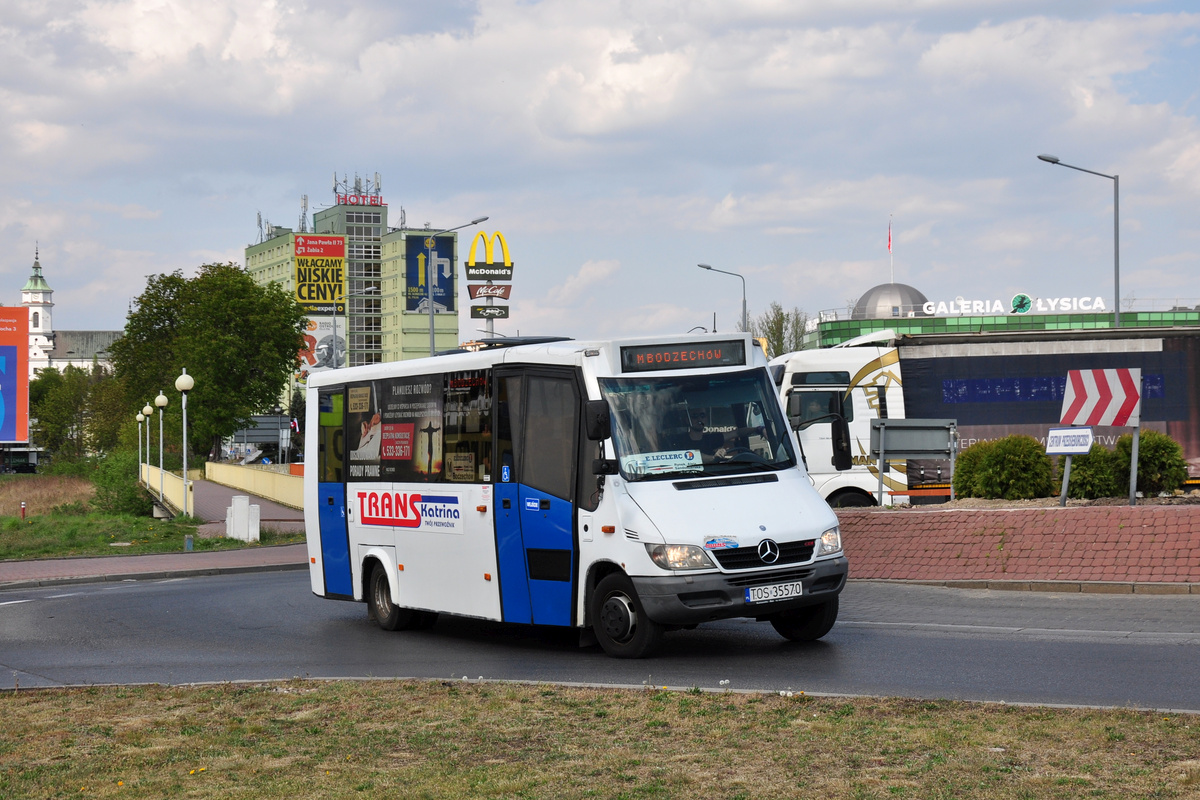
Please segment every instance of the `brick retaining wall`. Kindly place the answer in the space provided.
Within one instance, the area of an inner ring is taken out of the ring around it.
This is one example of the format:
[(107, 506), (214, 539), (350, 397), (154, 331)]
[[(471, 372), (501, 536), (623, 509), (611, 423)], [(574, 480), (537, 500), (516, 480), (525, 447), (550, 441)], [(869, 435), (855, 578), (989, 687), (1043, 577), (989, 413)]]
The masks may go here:
[(1200, 506), (1109, 506), (999, 510), (838, 510), (851, 578), (932, 581), (1101, 581), (1167, 583), (1200, 583)]

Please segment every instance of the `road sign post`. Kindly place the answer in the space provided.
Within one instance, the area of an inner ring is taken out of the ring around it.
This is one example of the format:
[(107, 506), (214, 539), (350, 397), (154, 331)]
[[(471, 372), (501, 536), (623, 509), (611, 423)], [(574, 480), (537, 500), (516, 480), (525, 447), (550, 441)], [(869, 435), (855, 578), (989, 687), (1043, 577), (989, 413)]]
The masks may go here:
[[(1063, 425), (1134, 427), (1130, 467), (1129, 498), (1130, 507), (1136, 505), (1136, 491), (1142, 386), (1140, 368), (1119, 368), (1112, 369), (1072, 370), (1068, 372), (1060, 422)], [(1060, 502), (1065, 503), (1066, 481)]]

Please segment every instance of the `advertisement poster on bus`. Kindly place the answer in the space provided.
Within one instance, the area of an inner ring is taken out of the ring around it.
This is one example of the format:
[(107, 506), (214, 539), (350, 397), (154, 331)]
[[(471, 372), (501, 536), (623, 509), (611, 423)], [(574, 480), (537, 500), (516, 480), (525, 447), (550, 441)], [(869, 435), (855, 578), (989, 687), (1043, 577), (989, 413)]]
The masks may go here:
[(311, 314), (334, 314), (345, 313), (344, 288), (344, 268), (346, 252), (345, 237), (331, 234), (297, 234), (294, 241), (295, 287), (295, 300)]
[(405, 309), (410, 312), (428, 313), (429, 285), (427, 281), (432, 277), (434, 313), (453, 313), (456, 309), (456, 271), (455, 240), (453, 236), (426, 237), (411, 232), (406, 238), (406, 254)]
[(304, 336), (304, 347), (299, 354), (299, 366), (296, 373), (297, 382), (305, 385), (309, 374), (347, 366), (346, 357), (345, 320), (336, 316), (309, 316), (306, 321)]
[(442, 410), (443, 388), (441, 376), (422, 376), (413, 378), (399, 378), (352, 385), (346, 391), (349, 448), (349, 474), (351, 479), (403, 482), (424, 482), (440, 479), (443, 466), (444, 424)]
[(24, 307), (0, 307), (0, 443), (28, 443), (28, 432), (29, 379), (28, 350), (29, 345), (28, 328), (29, 310)]

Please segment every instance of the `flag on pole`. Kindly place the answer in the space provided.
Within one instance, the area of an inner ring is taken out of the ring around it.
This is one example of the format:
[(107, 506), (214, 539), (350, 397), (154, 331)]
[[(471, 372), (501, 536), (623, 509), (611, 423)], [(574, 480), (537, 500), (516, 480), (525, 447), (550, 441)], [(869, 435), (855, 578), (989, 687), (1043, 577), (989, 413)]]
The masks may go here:
[(890, 254), (892, 251), (892, 228), (891, 219), (889, 219), (888, 238), (887, 247)]

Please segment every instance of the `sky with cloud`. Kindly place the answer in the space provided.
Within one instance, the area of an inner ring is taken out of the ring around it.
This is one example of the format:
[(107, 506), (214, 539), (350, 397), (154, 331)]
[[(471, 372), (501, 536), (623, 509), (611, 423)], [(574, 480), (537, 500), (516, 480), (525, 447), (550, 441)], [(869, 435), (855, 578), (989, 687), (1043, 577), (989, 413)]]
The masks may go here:
[[(1037, 161), (1040, 152), (1120, 179), (1121, 295), (1135, 307), (1200, 304), (1200, 97), (1200, 17), (1187, 2), (885, 0), (594, 0), (446, 0), (442, 2), (213, 0), (200, 4), (163, 0), (1, 0), (0, 11), (0, 265), (10, 305), (16, 305), (38, 242), (60, 329), (118, 329), (149, 274), (242, 258), (261, 214), (275, 224), (296, 227), (304, 193), (313, 211), (332, 203), (331, 175), (381, 175), (391, 222), (450, 227), (484, 215), (508, 240), (516, 267), (510, 320), (495, 323), (499, 332), (587, 337), (686, 331), (696, 326), (732, 331), (741, 315), (741, 282), (696, 268), (699, 262), (744, 275), (751, 316), (774, 302), (809, 313), (842, 308), (893, 274), (932, 299), (1088, 296), (1113, 304), (1112, 181)], [(464, 314), (462, 338), (476, 335)]]

